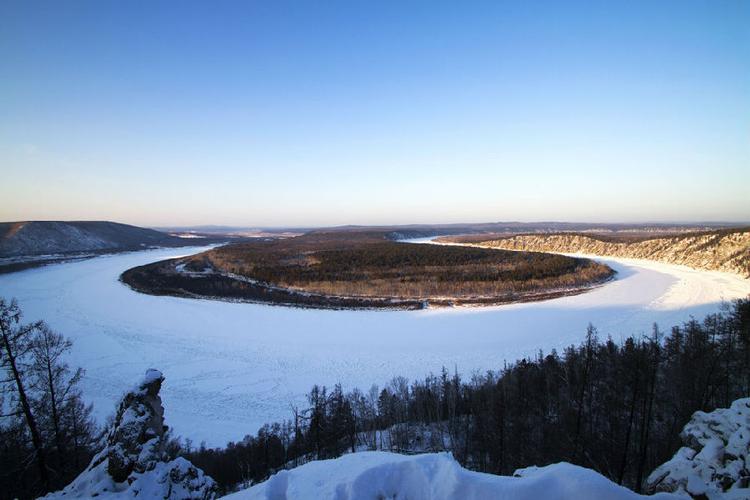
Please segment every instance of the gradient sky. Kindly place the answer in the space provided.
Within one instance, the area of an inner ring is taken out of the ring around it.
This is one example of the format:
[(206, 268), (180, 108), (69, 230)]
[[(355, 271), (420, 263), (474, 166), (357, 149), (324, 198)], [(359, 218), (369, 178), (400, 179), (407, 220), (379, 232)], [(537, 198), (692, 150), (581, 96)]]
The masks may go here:
[(0, 12), (0, 220), (55, 219), (107, 219), (142, 225), (225, 224), (254, 226), (493, 221), (501, 220), (636, 221), (750, 221), (750, 1), (444, 2), (291, 2), (1, 1)]

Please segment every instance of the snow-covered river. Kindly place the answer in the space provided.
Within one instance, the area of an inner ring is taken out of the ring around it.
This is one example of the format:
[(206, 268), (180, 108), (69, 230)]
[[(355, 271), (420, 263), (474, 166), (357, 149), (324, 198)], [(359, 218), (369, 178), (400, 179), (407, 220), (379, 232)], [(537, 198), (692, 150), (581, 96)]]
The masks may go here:
[(290, 417), (290, 404), (302, 404), (312, 384), (342, 384), (345, 390), (386, 384), (394, 375), (419, 378), (444, 366), (467, 375), (501, 367), (504, 362), (582, 341), (588, 322), (616, 340), (633, 333), (648, 333), (655, 321), (664, 327), (717, 310), (721, 301), (750, 295), (750, 282), (731, 275), (626, 259), (599, 259), (619, 271), (617, 280), (586, 294), (543, 302), (487, 308), (415, 311), (330, 311), (152, 296), (136, 293), (117, 281), (120, 273), (130, 267), (203, 250), (197, 248), (163, 249), (97, 257), (86, 261), (54, 265), (0, 276), (0, 296), (17, 298), (28, 320), (43, 319), (74, 342), (70, 364), (86, 368), (83, 391), (100, 419), (113, 412), (116, 399), (150, 367), (160, 368), (167, 377), (163, 391), (167, 422), (179, 435), (217, 446), (255, 432), (263, 423)]

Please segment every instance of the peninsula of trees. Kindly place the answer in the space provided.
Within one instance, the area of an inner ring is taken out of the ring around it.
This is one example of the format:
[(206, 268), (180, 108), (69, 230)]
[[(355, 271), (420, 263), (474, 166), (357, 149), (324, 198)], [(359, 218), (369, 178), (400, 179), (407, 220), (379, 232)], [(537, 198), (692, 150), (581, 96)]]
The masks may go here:
[(521, 252), (452, 246), (410, 244), (393, 241), (386, 232), (313, 232), (296, 238), (263, 240), (224, 246), (193, 256), (159, 262), (127, 270), (120, 279), (136, 290), (152, 294), (219, 298), (325, 308), (399, 308), (414, 309), (429, 306), (469, 305), (487, 305), (546, 299), (585, 291), (610, 279), (615, 272), (608, 267), (590, 260), (536, 252)]

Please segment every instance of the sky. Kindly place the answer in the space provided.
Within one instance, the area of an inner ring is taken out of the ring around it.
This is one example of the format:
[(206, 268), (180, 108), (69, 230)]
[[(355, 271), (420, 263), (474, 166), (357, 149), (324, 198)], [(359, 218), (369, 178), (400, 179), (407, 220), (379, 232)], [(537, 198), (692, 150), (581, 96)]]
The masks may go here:
[(518, 1), (464, 2), (410, 1), (200, 2), (3, 0), (0, 4), (0, 220), (112, 220), (146, 226), (221, 224), (250, 227), (509, 221), (672, 222), (750, 220), (750, 1)]

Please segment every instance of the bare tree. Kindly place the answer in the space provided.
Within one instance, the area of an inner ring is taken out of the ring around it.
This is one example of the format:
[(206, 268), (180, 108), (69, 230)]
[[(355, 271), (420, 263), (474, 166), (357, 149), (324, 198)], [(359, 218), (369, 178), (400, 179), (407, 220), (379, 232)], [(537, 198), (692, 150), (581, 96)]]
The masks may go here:
[(27, 392), (27, 383), (24, 360), (33, 347), (33, 335), (41, 327), (42, 323), (38, 322), (25, 325), (20, 324), (21, 312), (15, 299), (8, 304), (5, 299), (0, 298), (0, 321), (1, 349), (0, 366), (7, 376), (2, 380), (3, 384), (15, 397), (18, 409), (14, 409), (14, 413), (23, 415), (30, 434), (40, 478), (44, 488), (48, 489), (50, 485), (42, 439), (38, 424), (32, 409), (32, 402)]
[(84, 404), (78, 384), (83, 374), (82, 369), (71, 369), (64, 360), (73, 344), (41, 321), (23, 325), (21, 321), (21, 311), (15, 300), (8, 302), (0, 297), (0, 367), (4, 376), (0, 382), (0, 406), (4, 418), (0, 423), (0, 429), (4, 446), (1, 451), (0, 462), (13, 457), (6, 474), (0, 477), (0, 491), (12, 487), (14, 492), (9, 496), (29, 497), (64, 486), (77, 475), (90, 459), (96, 444), (98, 429), (92, 417), (92, 406)]
[[(29, 375), (39, 397), (35, 400), (38, 407), (37, 414), (46, 419), (45, 425), (51, 432), (54, 444), (58, 474), (63, 475), (66, 468), (67, 446), (70, 437), (70, 433), (63, 420), (63, 414), (80, 396), (77, 385), (83, 375), (83, 370), (79, 368), (72, 371), (62, 357), (72, 348), (72, 343), (61, 335), (53, 331), (45, 323), (40, 323), (31, 344), (31, 364), (29, 368)], [(81, 422), (69, 422), (75, 426)]]

